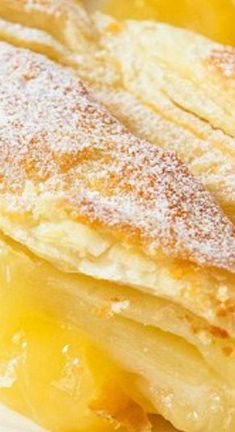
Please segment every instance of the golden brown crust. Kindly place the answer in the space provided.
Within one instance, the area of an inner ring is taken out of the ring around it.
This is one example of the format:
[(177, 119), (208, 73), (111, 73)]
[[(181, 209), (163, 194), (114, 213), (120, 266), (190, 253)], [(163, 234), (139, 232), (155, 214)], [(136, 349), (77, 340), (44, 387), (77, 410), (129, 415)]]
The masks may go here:
[[(35, 186), (39, 197), (49, 196), (58, 202), (58, 211), (62, 201), (64, 210), (70, 218), (101, 226), (142, 246), (153, 256), (160, 246), (167, 255), (191, 260), (201, 265), (211, 265), (235, 271), (235, 240), (234, 227), (215, 204), (210, 195), (190, 174), (187, 169), (177, 158), (174, 153), (164, 151), (132, 135), (91, 97), (87, 89), (71, 72), (58, 66), (42, 57), (25, 50), (17, 49), (1, 42), (0, 51), (1, 74), (0, 78), (1, 106), (1, 124), (0, 128), (1, 150), (0, 172), (1, 178), (1, 202), (8, 205), (9, 216), (11, 212), (33, 213), (35, 202), (23, 198), (22, 194), (29, 182)], [(20, 201), (20, 208), (13, 206)]]

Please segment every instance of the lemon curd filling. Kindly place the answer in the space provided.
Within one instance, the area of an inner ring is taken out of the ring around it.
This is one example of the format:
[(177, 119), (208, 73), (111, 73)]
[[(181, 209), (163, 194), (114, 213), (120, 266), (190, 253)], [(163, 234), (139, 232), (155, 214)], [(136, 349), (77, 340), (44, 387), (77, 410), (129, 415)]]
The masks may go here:
[(106, 13), (122, 19), (130, 18), (139, 19), (155, 19), (175, 25), (185, 27), (189, 29), (197, 31), (222, 43), (235, 44), (235, 29), (234, 25), (235, 13), (235, 8), (233, 0), (181, 0), (177, 1), (173, 0), (108, 0), (86, 0), (89, 6), (100, 9)]
[[(182, 338), (148, 325), (149, 309), (148, 298), (141, 302), (128, 288), (121, 288), (117, 295), (117, 286), (108, 285), (104, 282), (96, 282), (84, 276), (64, 274), (16, 243), (6, 238), (0, 238), (0, 394), (0, 402), (50, 431), (57, 432), (111, 432), (117, 429), (121, 432), (150, 432), (159, 412), (174, 423), (179, 430), (183, 430), (183, 423), (187, 422), (185, 430), (196, 431), (207, 425), (208, 415), (216, 430), (232, 431), (234, 426), (233, 407), (233, 391), (226, 378), (222, 379), (218, 371), (223, 361), (223, 370), (227, 370), (229, 382), (233, 382), (234, 370), (232, 358), (227, 360), (215, 349), (213, 361), (215, 371), (205, 360), (196, 348)], [(143, 321), (144, 325), (123, 317), (122, 313), (130, 302), (137, 320)], [(171, 431), (171, 427), (160, 422), (157, 431)], [(156, 306), (156, 318), (161, 328), (161, 303), (159, 299), (160, 312)], [(145, 318), (141, 317), (143, 312), (138, 308), (139, 303), (147, 308)], [(170, 317), (172, 312), (169, 303), (167, 311)], [(105, 300), (111, 300), (110, 308)], [(208, 431), (214, 430), (209, 426)]]
[[(67, 324), (63, 317), (59, 317), (51, 310), (47, 312), (40, 299), (40, 291), (45, 283), (45, 268), (41, 275), (43, 269), (23, 254), (19, 253), (7, 248), (5, 244), (1, 242), (0, 283), (0, 324), (1, 328), (0, 339), (0, 400), (11, 408), (23, 414), (49, 430), (68, 432), (82, 431), (91, 432), (113, 432), (119, 421), (115, 420), (116, 408), (120, 406), (123, 411), (129, 402), (121, 388), (121, 375), (118, 367), (93, 345), (83, 333)], [(109, 395), (109, 402), (105, 401), (107, 391)], [(111, 391), (111, 387), (115, 388), (115, 397)], [(48, 274), (48, 278), (53, 278), (53, 274)]]

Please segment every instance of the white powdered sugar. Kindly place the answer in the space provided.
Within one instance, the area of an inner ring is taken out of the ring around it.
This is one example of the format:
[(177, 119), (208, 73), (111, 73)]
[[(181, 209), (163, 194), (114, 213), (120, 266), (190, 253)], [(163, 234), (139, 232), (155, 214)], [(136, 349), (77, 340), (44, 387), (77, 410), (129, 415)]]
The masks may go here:
[[(39, 55), (1, 43), (0, 52), (0, 200), (10, 207), (22, 197), (20, 206), (28, 212), (33, 211), (39, 199), (46, 196), (63, 204), (63, 211), (71, 218), (104, 227), (143, 247), (154, 256), (159, 247), (168, 255), (189, 259), (199, 264), (213, 265), (235, 271), (235, 239), (234, 226), (223, 214), (210, 195), (191, 175), (185, 165), (181, 163), (173, 152), (163, 150), (152, 144), (137, 138), (126, 130), (122, 125), (94, 100), (87, 89), (76, 77), (71, 70), (59, 66)], [(23, 194), (26, 186), (29, 182), (35, 187), (36, 193), (27, 201)]]

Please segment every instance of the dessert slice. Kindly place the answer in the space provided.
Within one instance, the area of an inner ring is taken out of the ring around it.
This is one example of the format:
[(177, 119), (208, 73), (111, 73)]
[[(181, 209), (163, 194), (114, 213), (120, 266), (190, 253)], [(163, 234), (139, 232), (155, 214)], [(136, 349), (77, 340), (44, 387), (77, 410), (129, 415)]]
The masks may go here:
[[(129, 431), (142, 432), (151, 430), (151, 414), (161, 414), (177, 428), (186, 432), (213, 431), (233, 432), (235, 424), (234, 407), (234, 294), (235, 242), (234, 227), (206, 191), (174, 154), (137, 138), (95, 101), (87, 89), (72, 72), (30, 51), (19, 49), (2, 42), (0, 46), (0, 110), (1, 114), (0, 137), (1, 147), (0, 226), (5, 235), (3, 242), (1, 287), (3, 299), (18, 289), (20, 299), (14, 294), (12, 303), (19, 305), (19, 312), (0, 314), (8, 328), (10, 315), (21, 322), (29, 317), (29, 335), (38, 314), (37, 329), (45, 315), (73, 326), (76, 332), (72, 344), (85, 359), (84, 371), (93, 370), (96, 395), (92, 398), (94, 386), (84, 381), (85, 400), (81, 395), (75, 404), (78, 417), (74, 417), (74, 397), (63, 405), (70, 415), (56, 427), (63, 432), (71, 420), (71, 429), (82, 428), (80, 416), (86, 415), (85, 405), (94, 413), (92, 431), (99, 431), (97, 415), (117, 422)], [(46, 427), (53, 411), (47, 401), (56, 401), (51, 394), (51, 383), (59, 381), (46, 374), (38, 384), (35, 379), (36, 353), (34, 337), (30, 340), (32, 369), (29, 381), (31, 390), (45, 380), (40, 423)], [(21, 391), (18, 396), (2, 391), (2, 400), (23, 413)], [(58, 360), (62, 352), (53, 354), (53, 345), (46, 343), (48, 355)], [(59, 331), (51, 339), (57, 344), (64, 335)], [(96, 366), (96, 359), (100, 359), (106, 370)], [(50, 325), (46, 324), (45, 337), (50, 336)], [(23, 297), (30, 304), (31, 313), (23, 302)], [(61, 368), (53, 367), (52, 374), (57, 371), (60, 377)], [(75, 367), (70, 379), (78, 378)], [(27, 340), (22, 340), (21, 348), (27, 348)], [(39, 366), (48, 357), (42, 354)], [(89, 430), (89, 424), (84, 423), (84, 431)], [(69, 348), (64, 348), (65, 359)], [(55, 429), (53, 422), (48, 429)], [(34, 398), (40, 394), (36, 389)], [(33, 392), (29, 399), (32, 404)]]
[[(132, 135), (122, 125), (94, 100), (82, 83), (71, 72), (29, 51), (18, 49), (1, 42), (0, 49), (1, 70), (0, 83), (2, 122), (0, 132), (0, 138), (2, 142), (0, 168), (1, 179), (0, 200), (0, 226), (3, 231), (66, 271), (76, 271), (100, 278), (123, 282), (164, 297), (175, 299), (215, 323), (223, 321), (216, 311), (221, 307), (218, 293), (222, 282), (227, 287), (229, 303), (234, 298), (233, 285), (235, 268), (235, 243), (234, 226), (223, 214), (210, 195), (190, 174), (186, 167), (178, 160), (174, 153), (166, 152)], [(216, 267), (222, 270), (199, 272), (201, 265)], [(233, 313), (226, 322), (227, 330), (233, 333)], [(216, 314), (208, 313), (209, 306)]]

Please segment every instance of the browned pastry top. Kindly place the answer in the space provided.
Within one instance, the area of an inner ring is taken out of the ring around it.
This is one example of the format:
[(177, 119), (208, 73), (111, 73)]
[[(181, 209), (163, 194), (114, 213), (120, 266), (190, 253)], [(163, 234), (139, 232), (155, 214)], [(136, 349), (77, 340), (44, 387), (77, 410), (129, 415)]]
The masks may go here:
[(190, 174), (187, 168), (178, 159), (174, 153), (166, 151), (137, 138), (126, 130), (120, 123), (95, 101), (87, 89), (75, 76), (71, 70), (63, 68), (39, 55), (1, 43), (0, 50), (0, 201), (7, 205), (9, 213), (14, 212), (33, 214), (36, 202), (23, 193), (29, 183), (37, 187), (37, 200), (45, 196), (58, 202), (58, 209), (66, 213), (67, 217), (103, 227), (118, 235), (138, 244), (154, 256), (160, 246), (167, 255), (188, 259), (202, 265), (211, 265), (235, 271), (235, 236), (234, 227), (214, 202), (209, 193)]

